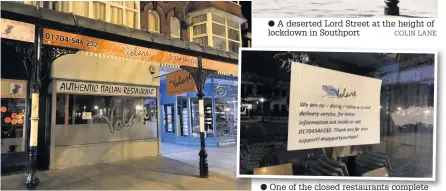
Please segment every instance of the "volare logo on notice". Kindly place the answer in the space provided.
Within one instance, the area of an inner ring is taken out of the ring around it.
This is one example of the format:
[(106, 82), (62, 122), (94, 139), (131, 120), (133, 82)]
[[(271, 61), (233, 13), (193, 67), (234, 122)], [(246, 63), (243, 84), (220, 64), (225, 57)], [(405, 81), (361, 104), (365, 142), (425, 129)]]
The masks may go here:
[(347, 88), (343, 88), (341, 91), (341, 88), (337, 88), (337, 89), (332, 86), (328, 85), (323, 85), (322, 88), (326, 95), (325, 95), (326, 97), (337, 98), (356, 98), (356, 95), (357, 97), (356, 91), (348, 91)]

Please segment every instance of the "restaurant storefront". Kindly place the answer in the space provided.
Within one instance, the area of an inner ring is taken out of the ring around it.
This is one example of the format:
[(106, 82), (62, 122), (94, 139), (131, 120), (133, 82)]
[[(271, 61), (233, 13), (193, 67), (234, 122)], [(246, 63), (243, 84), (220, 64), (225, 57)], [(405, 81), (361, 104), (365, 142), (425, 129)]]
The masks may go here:
[[(208, 146), (214, 146), (223, 147), (236, 145), (238, 112), (238, 82), (236, 77), (230, 77), (218, 75), (209, 78), (204, 86), (204, 102), (206, 141)], [(161, 103), (162, 111), (161, 115), (162, 137), (163, 142), (178, 143), (185, 145), (200, 145), (199, 135), (198, 100), (196, 91), (188, 92), (175, 95), (169, 95), (168, 88), (173, 88), (168, 85), (173, 82), (165, 77), (161, 78)]]
[(29, 132), (26, 130), (29, 123), (28, 111), (29, 85), (26, 74), (26, 68), (22, 61), (26, 59), (24, 55), (17, 52), (15, 48), (19, 46), (24, 49), (32, 48), (34, 44), (35, 27), (33, 24), (1, 18), (1, 28), (5, 30), (1, 35), (1, 54), (6, 56), (1, 57), (1, 119), (1, 124), (2, 128), (1, 133), (1, 159), (2, 173), (22, 168), (27, 164), (27, 147)]
[[(48, 78), (44, 80), (40, 91), (38, 145), (37, 158), (39, 169), (62, 168), (105, 161), (116, 161), (147, 156), (160, 155), (162, 127), (161, 121), (164, 109), (160, 103), (163, 93), (161, 76), (170, 70), (178, 70), (182, 66), (197, 67), (198, 57), (202, 57), (203, 68), (217, 71), (219, 78), (227, 78), (238, 74), (236, 62), (239, 57), (232, 54), (175, 39), (170, 39), (161, 35), (149, 33), (112, 24), (80, 17), (76, 18), (74, 24), (63, 19), (71, 14), (62, 13), (57, 17), (52, 17), (53, 11), (47, 9), (45, 14), (33, 14), (29, 6), (17, 4), (6, 4), (9, 9), (2, 9), (2, 17), (18, 17), (23, 21), (29, 20), (39, 26), (32, 34), (39, 37), (39, 42), (43, 63), (49, 65)], [(24, 133), (25, 144), (16, 144), (16, 150), (20, 148), (26, 149), (30, 138)], [(29, 98), (28, 94), (25, 104), (17, 104), (21, 107), (25, 107), (25, 115)], [(26, 80), (28, 76), (24, 75), (23, 79), (8, 78), (4, 80)], [(22, 150), (25, 158), (24, 165), (28, 160), (26, 150)], [(7, 54), (15, 52), (15, 45), (8, 50)], [(18, 120), (22, 115), (17, 114), (14, 123), (19, 124)], [(21, 12), (16, 12), (18, 7), (23, 8)], [(19, 57), (15, 62), (20, 62), (23, 57)], [(24, 88), (22, 93), (30, 94)], [(2, 111), (2, 121), (6, 114)], [(4, 161), (2, 152), (2, 171)], [(26, 81), (19, 81), (27, 86)], [(26, 117), (22, 124), (27, 124)], [(2, 48), (2, 56), (6, 53)], [(35, 15), (43, 18), (36, 19)], [(29, 126), (26, 131), (29, 135)]]
[[(160, 71), (181, 66), (195, 66), (197, 58), (195, 57), (154, 49), (130, 45), (86, 36), (48, 29), (43, 29), (43, 44), (79, 49), (78, 53), (65, 55), (53, 61), (51, 70), (52, 83), (49, 94), (52, 100), (51, 113), (51, 130), (52, 134), (51, 145), (51, 167), (61, 168), (85, 163), (86, 164), (101, 161), (112, 161), (147, 156), (155, 156), (160, 154), (160, 128), (168, 131), (170, 126), (163, 123), (167, 115), (177, 111), (163, 103), (159, 104), (160, 96), (166, 93), (163, 88), (158, 88), (163, 82)], [(236, 97), (234, 91), (236, 86), (230, 88), (232, 96), (226, 96), (221, 92), (213, 102), (220, 103), (227, 103), (220, 100), (230, 100), (232, 111), (231, 119), (235, 116), (235, 109), (234, 105)], [(191, 110), (190, 121), (193, 126), (199, 126), (193, 121), (199, 117), (192, 114), (199, 112), (192, 109), (197, 105), (191, 97)], [(218, 62), (204, 59), (204, 68), (218, 70)], [(214, 84), (213, 90), (221, 91), (221, 81), (227, 84), (231, 81), (217, 80), (218, 83)], [(191, 129), (188, 134), (193, 135), (198, 133), (198, 129)], [(73, 43), (73, 39), (87, 43)], [(220, 77), (225, 75), (224, 71), (219, 73)], [(236, 81), (232, 80), (232, 84), (236, 84)], [(233, 69), (232, 74), (238, 71)], [(233, 127), (231, 132), (235, 132)]]

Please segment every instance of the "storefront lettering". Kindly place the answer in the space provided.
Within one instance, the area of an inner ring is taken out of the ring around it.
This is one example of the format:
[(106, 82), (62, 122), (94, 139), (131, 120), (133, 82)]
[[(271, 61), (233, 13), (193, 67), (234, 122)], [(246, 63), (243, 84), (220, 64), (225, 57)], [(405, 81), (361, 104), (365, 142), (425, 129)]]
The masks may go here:
[(153, 95), (154, 91), (154, 89), (143, 88), (129, 87), (124, 87), (124, 93), (127, 94), (145, 95)]
[(139, 48), (136, 47), (132, 48), (132, 49), (121, 46), (122, 50), (123, 48), (127, 55), (128, 56), (149, 56), (149, 52), (148, 50), (142, 51), (137, 49)]
[(59, 91), (63, 92), (67, 91), (82, 92), (98, 92), (99, 86), (99, 85), (92, 84), (76, 83), (64, 83), (66, 82), (62, 83), (59, 89)]
[(141, 123), (143, 118), (144, 118), (146, 112), (144, 111), (138, 111), (128, 117), (130, 111), (126, 108), (123, 109), (122, 113), (122, 117), (121, 119), (117, 119), (113, 116), (115, 116), (115, 109), (113, 108), (109, 113), (110, 117), (102, 115), (97, 114), (92, 117), (93, 122), (97, 119), (101, 119), (105, 120), (109, 128), (110, 133), (113, 133), (120, 130), (124, 127), (131, 127), (135, 124), (137, 123)]
[(171, 61), (175, 61), (184, 62), (191, 64), (195, 66), (197, 65), (197, 61), (194, 57), (193, 59), (185, 57), (186, 56), (174, 55), (170, 54), (169, 56), (169, 60)]
[(190, 75), (184, 78), (182, 76), (178, 76), (178, 79), (173, 79), (176, 81), (169, 81), (170, 84), (171, 82), (174, 86), (176, 88), (181, 85), (187, 82), (188, 82), (193, 79), (192, 76), (193, 75), (188, 74)]
[(123, 95), (150, 96), (154, 96), (156, 92), (155, 93), (156, 88), (135, 87), (127, 86), (109, 85), (105, 84), (101, 84), (70, 82), (60, 82), (60, 84), (58, 87), (58, 92), (62, 92), (85, 93), (97, 93), (104, 94)]
[(117, 94), (121, 94), (122, 93), (122, 89), (124, 88), (118, 86), (106, 85), (102, 85), (101, 88), (101, 93)]

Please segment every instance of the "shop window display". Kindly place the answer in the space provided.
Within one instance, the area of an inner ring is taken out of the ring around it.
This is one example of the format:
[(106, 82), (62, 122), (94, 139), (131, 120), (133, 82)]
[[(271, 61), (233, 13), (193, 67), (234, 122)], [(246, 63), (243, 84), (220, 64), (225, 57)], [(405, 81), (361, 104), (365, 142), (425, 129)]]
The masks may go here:
[(157, 138), (157, 103), (155, 98), (132, 97), (118, 96), (103, 96), (79, 95), (57, 94), (56, 105), (56, 113), (55, 117), (56, 125), (56, 146), (85, 144), (120, 141)]
[(178, 113), (179, 123), (180, 128), (181, 136), (189, 136), (189, 115), (187, 104), (187, 98), (185, 97), (178, 97), (177, 104), (177, 109)]
[(25, 147), (25, 130), (24, 126), (25, 122), (25, 99), (7, 98), (1, 98), (1, 125), (2, 129), (1, 133), (2, 145), (2, 153), (15, 152), (23, 152)]
[[(190, 98), (191, 103), (191, 124), (192, 134), (190, 134), (194, 137), (199, 137), (200, 135), (200, 130), (199, 111), (198, 98)], [(205, 118), (205, 128), (206, 136), (208, 137), (212, 137), (214, 136), (213, 127), (212, 123), (208, 123), (213, 120), (206, 120)], [(204, 97), (203, 99), (204, 105), (205, 117), (207, 112), (212, 112), (212, 99), (208, 97)]]
[(237, 124), (235, 112), (237, 108), (235, 107), (237, 107), (234, 103), (234, 99), (232, 98), (215, 98), (216, 110), (215, 114), (216, 118), (216, 122), (217, 132), (219, 137), (225, 136), (236, 135), (237, 133), (237, 127), (236, 129)]

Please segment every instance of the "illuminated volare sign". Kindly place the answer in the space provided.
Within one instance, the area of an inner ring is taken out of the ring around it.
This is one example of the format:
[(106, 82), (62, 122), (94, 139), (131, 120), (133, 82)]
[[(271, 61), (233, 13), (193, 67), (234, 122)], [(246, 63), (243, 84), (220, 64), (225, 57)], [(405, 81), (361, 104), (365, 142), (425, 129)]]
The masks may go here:
[(157, 93), (156, 92), (156, 88), (149, 87), (131, 86), (117, 85), (105, 84), (85, 82), (61, 81), (56, 81), (56, 89), (58, 93), (80, 94), (101, 95), (127, 96), (140, 97), (156, 97)]
[(35, 25), (27, 23), (12, 20), (1, 18), (1, 30), (0, 28), (1, 34), (1, 38), (3, 38), (21, 41), (27, 42), (34, 43), (35, 37)]
[[(178, 66), (184, 66), (197, 67), (197, 63), (198, 61), (196, 57), (192, 56), (149, 48), (130, 45), (122, 43), (86, 36), (49, 29), (43, 29), (43, 44), (72, 48), (93, 52), (102, 53), (110, 55), (126, 57), (163, 63), (166, 63)], [(211, 70), (215, 70), (226, 75), (238, 76), (238, 66), (235, 64), (206, 59), (202, 59), (203, 68)]]

